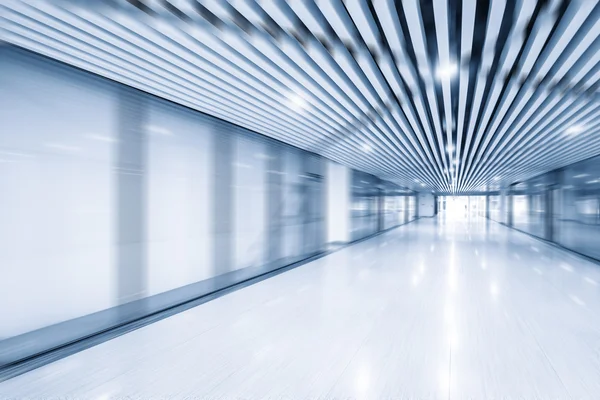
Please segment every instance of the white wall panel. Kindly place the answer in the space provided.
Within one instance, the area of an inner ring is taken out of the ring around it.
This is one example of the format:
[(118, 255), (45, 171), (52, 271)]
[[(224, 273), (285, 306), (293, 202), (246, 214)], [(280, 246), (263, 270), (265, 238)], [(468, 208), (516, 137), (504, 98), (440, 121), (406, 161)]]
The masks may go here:
[(0, 296), (0, 339), (5, 338), (111, 307), (114, 303), (113, 237), (114, 233), (112, 151), (115, 141), (115, 96), (111, 85), (99, 83), (86, 75), (36, 58), (24, 57), (21, 53), (0, 50), (0, 164)]
[(234, 269), (263, 265), (265, 258), (267, 234), (266, 195), (267, 189), (266, 184), (268, 152), (264, 142), (256, 140), (241, 135), (235, 138), (234, 151), (234, 170), (233, 174), (234, 196), (234, 232), (233, 236), (234, 256)]
[(148, 173), (147, 220), (148, 232), (147, 241), (148, 263), (148, 294), (152, 295), (199, 281), (213, 276), (211, 245), (211, 192), (213, 176), (211, 146), (212, 126), (209, 118), (156, 101), (151, 104), (149, 120), (145, 130), (148, 136)]
[(418, 209), (418, 213), (419, 217), (434, 217), (434, 203), (435, 199), (434, 194), (422, 193), (418, 195), (419, 200)]
[(344, 243), (350, 241), (350, 198), (351, 194), (350, 187), (350, 169), (334, 162), (328, 160), (327, 167), (326, 181), (327, 199), (327, 240), (329, 243), (340, 242)]
[(303, 236), (303, 217), (302, 213), (303, 205), (303, 196), (302, 192), (303, 188), (301, 174), (302, 176), (302, 153), (294, 149), (286, 149), (284, 153), (284, 168), (283, 219), (284, 230), (283, 239), (283, 253), (289, 260), (293, 260), (300, 256), (302, 252)]

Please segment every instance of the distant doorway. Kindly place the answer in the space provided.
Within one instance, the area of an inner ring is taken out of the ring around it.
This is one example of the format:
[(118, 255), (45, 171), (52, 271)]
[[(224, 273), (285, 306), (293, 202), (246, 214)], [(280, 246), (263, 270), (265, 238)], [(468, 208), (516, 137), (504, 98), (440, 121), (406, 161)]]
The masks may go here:
[(446, 196), (446, 213), (447, 218), (452, 219), (466, 219), (469, 215), (469, 198), (466, 196), (456, 196), (458, 197), (450, 196)]
[(441, 209), (447, 219), (461, 220), (485, 215), (485, 196), (444, 196), (441, 200), (443, 205)]

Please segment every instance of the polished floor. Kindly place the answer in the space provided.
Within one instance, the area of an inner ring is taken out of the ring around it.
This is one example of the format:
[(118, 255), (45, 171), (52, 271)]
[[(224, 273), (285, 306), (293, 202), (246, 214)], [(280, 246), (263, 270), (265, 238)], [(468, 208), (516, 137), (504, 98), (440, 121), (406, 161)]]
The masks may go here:
[(423, 219), (349, 247), (321, 259), (7, 381), (0, 384), (0, 398), (88, 399), (152, 398), (255, 399), (598, 399), (600, 392), (600, 266), (540, 242), (524, 234), (483, 219), (450, 220), (439, 218)]

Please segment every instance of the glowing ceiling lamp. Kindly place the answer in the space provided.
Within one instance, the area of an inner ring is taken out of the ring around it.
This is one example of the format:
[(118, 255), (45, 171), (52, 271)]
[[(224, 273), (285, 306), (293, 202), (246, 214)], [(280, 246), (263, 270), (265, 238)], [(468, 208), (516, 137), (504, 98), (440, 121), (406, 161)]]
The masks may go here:
[(448, 64), (439, 66), (437, 70), (437, 75), (439, 79), (446, 79), (446, 80), (451, 78), (456, 74), (457, 70), (457, 65), (454, 63), (450, 63)]
[(289, 98), (291, 105), (291, 107), (297, 111), (301, 111), (307, 108), (308, 104), (305, 99), (297, 94), (293, 93), (295, 94), (290, 95)]
[(567, 134), (572, 135), (580, 133), (585, 129), (582, 126), (578, 125), (574, 125), (570, 127), (566, 130), (566, 132)]

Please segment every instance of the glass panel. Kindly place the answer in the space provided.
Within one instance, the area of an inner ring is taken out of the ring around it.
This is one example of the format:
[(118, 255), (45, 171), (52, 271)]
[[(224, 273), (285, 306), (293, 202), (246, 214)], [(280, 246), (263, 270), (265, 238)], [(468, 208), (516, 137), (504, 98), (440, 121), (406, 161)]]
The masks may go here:
[(301, 176), (302, 167), (301, 160), (302, 153), (295, 149), (285, 149), (284, 156), (283, 204), (284, 202), (282, 219), (283, 231), (283, 255), (285, 260), (292, 261), (298, 259), (302, 252), (303, 224), (302, 209), (303, 187), (303, 180)]
[(408, 221), (412, 221), (416, 219), (417, 205), (417, 201), (416, 196), (413, 195), (408, 197)]
[(352, 229), (352, 239), (355, 240), (369, 236), (377, 232), (378, 228), (378, 222), (379, 192), (377, 188), (379, 182), (377, 178), (371, 175), (358, 171), (353, 171), (352, 176), (352, 205), (351, 209)]
[(554, 220), (556, 224), (555, 229), (555, 240), (562, 245), (576, 251), (600, 260), (600, 156), (568, 167), (562, 171), (563, 183), (561, 190), (554, 197), (560, 199), (555, 207), (556, 213)]
[(115, 236), (115, 172), (113, 166), (113, 149), (117, 139), (115, 129), (117, 123), (115, 87), (55, 63), (0, 47), (0, 222), (0, 264), (6, 273), (0, 281), (0, 340), (108, 308), (115, 305), (114, 285), (116, 278), (113, 265)]
[(148, 121), (148, 145), (147, 208), (148, 296), (160, 293), (212, 277), (214, 273), (211, 262), (211, 233), (210, 214), (212, 207), (209, 187), (212, 187), (211, 127), (207, 119), (195, 113), (171, 106), (164, 102), (150, 102)]
[(304, 225), (303, 238), (304, 242), (303, 255), (308, 256), (323, 250), (325, 246), (325, 191), (323, 175), (325, 165), (322, 158), (305, 152), (304, 157), (304, 172), (301, 177), (303, 181), (303, 205)]
[(263, 265), (265, 261), (265, 251), (267, 247), (266, 205), (267, 149), (264, 142), (242, 135), (236, 137), (234, 149), (233, 191), (234, 199), (234, 231), (233, 238), (235, 259), (234, 264), (234, 269)]
[(501, 196), (499, 195), (492, 195), (490, 196), (489, 197), (489, 218), (495, 221), (500, 222), (504, 222), (501, 218)]

